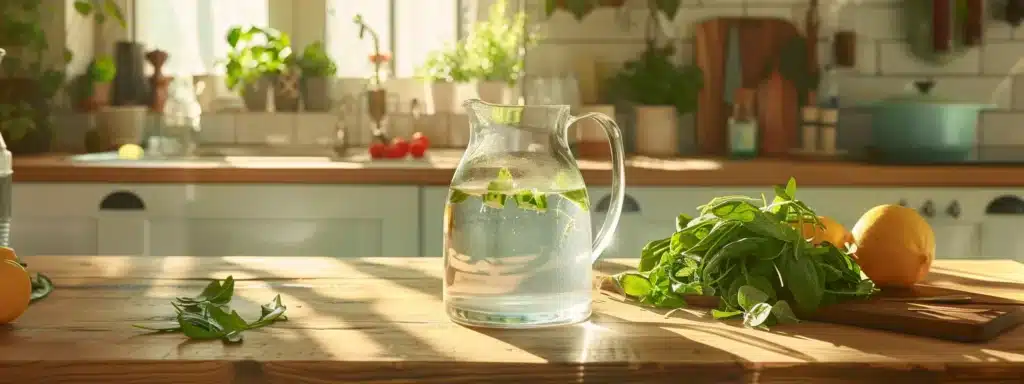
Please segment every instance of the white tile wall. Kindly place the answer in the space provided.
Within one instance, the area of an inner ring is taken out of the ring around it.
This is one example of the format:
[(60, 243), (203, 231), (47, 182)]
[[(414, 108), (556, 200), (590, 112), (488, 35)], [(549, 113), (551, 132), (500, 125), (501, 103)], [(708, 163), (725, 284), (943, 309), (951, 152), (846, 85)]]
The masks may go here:
[[(821, 19), (819, 52), (822, 64), (829, 61), (831, 48), (827, 40), (837, 30), (853, 30), (857, 33), (856, 68), (845, 72), (840, 81), (840, 93), (845, 106), (876, 100), (903, 91), (907, 84), (924, 76), (933, 76), (938, 84), (933, 92), (940, 96), (968, 102), (992, 103), (999, 109), (985, 113), (980, 123), (982, 144), (1024, 144), (1024, 27), (1017, 30), (998, 20), (987, 20), (984, 44), (943, 65), (934, 65), (912, 58), (902, 42), (901, 0), (823, 0), (819, 2)], [(643, 34), (646, 26), (645, 1), (629, 0), (625, 9), (599, 9), (578, 22), (566, 12), (558, 11), (548, 20), (543, 15), (543, 0), (530, 0), (538, 9), (530, 10), (544, 35), (544, 40), (527, 54), (527, 72), (539, 75), (571, 71), (576, 60), (590, 60), (614, 67), (631, 58), (643, 49)], [(703, 0), (687, 1), (674, 22), (677, 31), (667, 31), (679, 44), (681, 61), (692, 58), (692, 30), (695, 23), (708, 18), (748, 15), (787, 18), (802, 27), (807, 0)], [(852, 142), (864, 142), (864, 132), (846, 132), (842, 138)]]

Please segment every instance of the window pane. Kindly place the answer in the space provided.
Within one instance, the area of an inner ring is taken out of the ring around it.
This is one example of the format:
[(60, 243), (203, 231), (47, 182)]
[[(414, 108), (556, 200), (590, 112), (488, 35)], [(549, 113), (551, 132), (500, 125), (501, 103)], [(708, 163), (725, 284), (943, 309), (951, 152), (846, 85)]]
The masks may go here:
[(327, 0), (326, 40), (327, 51), (338, 64), (338, 77), (370, 77), (372, 70), (368, 59), (373, 53), (373, 45), (369, 35), (364, 39), (359, 38), (359, 28), (353, 23), (353, 19), (357, 14), (361, 14), (368, 25), (372, 27), (379, 35), (381, 51), (388, 53), (392, 52), (390, 44), (390, 29), (389, 0)]
[(431, 1), (413, 0), (396, 0), (396, 41), (395, 54), (396, 76), (403, 77), (413, 76), (417, 67), (423, 63), (429, 53), (457, 40), (457, 2), (453, 0), (435, 0)]
[(264, 27), (269, 23), (268, 0), (137, 0), (135, 5), (137, 40), (149, 49), (160, 49), (169, 52), (169, 59), (165, 67), (165, 73), (189, 75), (211, 73), (223, 74), (223, 67), (220, 62), (229, 50), (225, 36), (230, 27), (254, 25)]

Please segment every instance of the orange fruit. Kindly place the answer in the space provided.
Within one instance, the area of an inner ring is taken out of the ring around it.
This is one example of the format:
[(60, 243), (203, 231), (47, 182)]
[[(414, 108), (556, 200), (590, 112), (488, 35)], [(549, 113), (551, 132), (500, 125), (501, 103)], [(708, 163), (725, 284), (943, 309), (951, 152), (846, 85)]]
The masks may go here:
[(29, 305), (32, 290), (30, 277), (28, 273), (20, 264), (15, 261), (9, 260), (2, 260), (0, 263), (0, 324), (4, 324), (12, 322), (23, 314)]
[(11, 260), (17, 262), (19, 261), (14, 250), (10, 248), (0, 246), (0, 260)]
[(933, 230), (926, 220), (919, 215), (916, 210), (898, 205), (880, 205), (866, 211), (851, 230), (856, 246), (856, 260), (865, 274), (879, 287), (911, 287), (925, 278), (935, 257), (935, 236)]
[(818, 245), (824, 242), (828, 242), (840, 249), (845, 250), (844, 244), (848, 242), (852, 242), (852, 238), (847, 230), (841, 224), (829, 217), (825, 216), (817, 216), (822, 227), (818, 227), (812, 222), (804, 222), (802, 226), (797, 222), (791, 223), (793, 227), (801, 231), (802, 237), (809, 240), (813, 245)]

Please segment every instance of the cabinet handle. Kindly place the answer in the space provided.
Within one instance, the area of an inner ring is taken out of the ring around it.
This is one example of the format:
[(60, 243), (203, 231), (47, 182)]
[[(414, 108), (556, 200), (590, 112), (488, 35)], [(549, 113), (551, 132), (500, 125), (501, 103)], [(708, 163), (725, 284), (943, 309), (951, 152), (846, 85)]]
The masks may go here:
[[(623, 201), (622, 213), (637, 213), (641, 211), (640, 206), (636, 199), (625, 193)], [(594, 211), (598, 213), (607, 213), (611, 198), (610, 194), (601, 198), (595, 206)]]
[(136, 210), (140, 211), (146, 209), (145, 204), (141, 198), (131, 191), (116, 191), (109, 194), (101, 201), (99, 209), (102, 211), (109, 210)]
[(950, 216), (955, 219), (959, 218), (962, 212), (960, 204), (957, 200), (953, 200), (946, 209), (946, 213)]
[(936, 210), (934, 204), (931, 200), (927, 200), (921, 207), (919, 211), (923, 217), (929, 218), (934, 217), (936, 212), (934, 211)]

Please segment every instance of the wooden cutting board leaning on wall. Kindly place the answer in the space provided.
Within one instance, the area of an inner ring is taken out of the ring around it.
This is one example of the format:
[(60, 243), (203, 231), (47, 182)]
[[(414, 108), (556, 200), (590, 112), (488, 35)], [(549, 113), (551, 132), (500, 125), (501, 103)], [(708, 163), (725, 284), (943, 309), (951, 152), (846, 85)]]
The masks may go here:
[[(796, 88), (777, 72), (767, 73), (766, 68), (773, 68), (778, 59), (778, 53), (786, 42), (801, 34), (796, 26), (787, 20), (779, 18), (732, 17), (710, 19), (697, 25), (695, 31), (695, 63), (704, 73), (704, 86), (698, 98), (696, 121), (697, 146), (700, 153), (706, 155), (724, 155), (727, 151), (727, 120), (732, 110), (730, 95), (740, 91), (727, 89), (726, 83), (742, 89), (752, 89), (757, 91), (757, 111), (759, 130), (759, 150), (762, 155), (771, 156), (784, 155), (796, 145), (799, 106)], [(727, 70), (727, 63), (738, 50), (739, 73)], [(738, 32), (738, 49), (731, 49), (729, 42), (732, 31)]]

